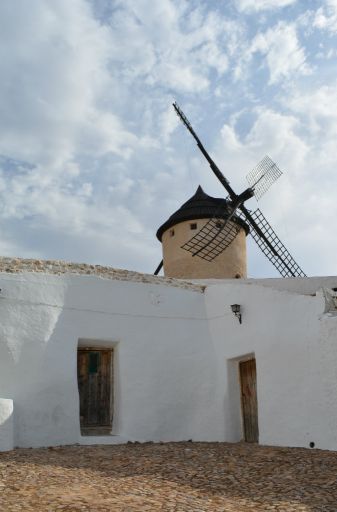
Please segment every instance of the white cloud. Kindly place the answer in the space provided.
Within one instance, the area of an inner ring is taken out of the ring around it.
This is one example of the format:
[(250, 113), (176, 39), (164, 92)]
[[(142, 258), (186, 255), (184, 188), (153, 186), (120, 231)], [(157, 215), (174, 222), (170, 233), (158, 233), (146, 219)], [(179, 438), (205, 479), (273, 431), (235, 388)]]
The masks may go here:
[(255, 120), (247, 134), (243, 138), (239, 133), (237, 128), (238, 116), (232, 116), (230, 123), (223, 126), (221, 130), (221, 138), (217, 141), (216, 152), (221, 160), (225, 154), (227, 158), (235, 160), (234, 168), (242, 169), (236, 177), (238, 185), (243, 176), (251, 170), (265, 154), (269, 154), (280, 166), (289, 167), (295, 172), (299, 171), (304, 162), (309, 150), (304, 140), (299, 136), (300, 124), (294, 115), (286, 115), (267, 108), (259, 107), (255, 109)]
[(297, 36), (295, 24), (288, 24), (284, 22), (279, 22), (276, 26), (269, 29), (264, 33), (257, 34), (253, 40), (248, 53), (249, 57), (257, 52), (265, 56), (267, 66), (268, 66), (270, 78), (268, 83), (274, 84), (286, 79), (292, 78), (296, 74), (301, 75), (310, 73), (310, 67), (307, 61), (304, 48), (300, 46)]
[[(89, 3), (84, 0), (66, 1), (39, 0), (28, 6), (24, 0), (17, 0), (15, 12), (10, 1), (6, 0), (0, 4), (0, 18), (3, 22), (0, 69), (5, 80), (0, 82), (0, 108), (3, 114), (0, 123), (0, 151), (4, 156), (1, 167), (0, 192), (2, 222), (10, 223), (19, 220), (37, 235), (46, 238), (48, 232), (48, 251), (55, 248), (50, 234), (67, 233), (74, 241), (70, 250), (76, 253), (75, 239), (80, 247), (91, 237), (95, 238), (99, 247), (109, 247), (112, 237), (117, 237), (120, 255), (130, 244), (130, 236), (136, 236), (139, 253), (148, 254), (144, 233), (155, 229), (156, 220), (153, 215), (170, 185), (172, 191), (180, 186), (171, 186), (174, 174), (184, 177), (186, 163), (176, 161), (170, 152), (170, 141), (179, 122), (171, 107), (171, 99), (178, 92), (194, 94), (208, 91), (212, 76), (222, 77), (227, 71), (229, 59), (237, 47), (239, 24), (202, 6), (191, 8), (188, 2), (136, 0), (114, 1), (109, 19), (95, 20)], [(8, 171), (8, 157), (26, 162), (21, 171), (17, 164)]]
[[(333, 106), (337, 101), (337, 88), (336, 83), (330, 86), (324, 86), (299, 93), (295, 93), (286, 100), (287, 105), (301, 121), (306, 131), (306, 137), (311, 146), (314, 159), (312, 161), (316, 162), (317, 168), (316, 172), (322, 173), (324, 169), (334, 173), (336, 158), (337, 118), (337, 113)], [(329, 195), (328, 189), (326, 194)]]
[(257, 11), (268, 10), (279, 9), (295, 3), (297, 0), (235, 0), (236, 7), (240, 11)]
[[(223, 166), (238, 190), (243, 188), (242, 178), (267, 152), (287, 172), (278, 185), (278, 203), (271, 204), (275, 189), (264, 199), (279, 227), (280, 221), (280, 204), (284, 206), (286, 221), (290, 223), (290, 242), (307, 249), (305, 239), (312, 225), (324, 245), (328, 237), (324, 223), (310, 216), (317, 206), (318, 186), (317, 169), (319, 169), (325, 208), (334, 210), (333, 181), (337, 121), (332, 106), (337, 103), (335, 81), (317, 86), (318, 73), (309, 58), (317, 53), (317, 45), (309, 46), (309, 21), (315, 18), (316, 27), (328, 30), (329, 42), (318, 49), (322, 52), (333, 48), (334, 2), (327, 2), (315, 14), (296, 3), (296, 20), (287, 22), (288, 10), (282, 12), (283, 20), (275, 24), (275, 9), (294, 3), (290, 1), (242, 0), (235, 3), (242, 12), (251, 12), (249, 17), (233, 15), (232, 4), (182, 0), (59, 0), (36, 0), (28, 5), (25, 0), (3, 0), (0, 4), (0, 72), (0, 225), (3, 233), (2, 252), (28, 256), (82, 260), (152, 271), (160, 258), (160, 247), (154, 236), (158, 225), (192, 194), (200, 182), (210, 194), (219, 195), (219, 188), (193, 141), (179, 122), (171, 106), (172, 100), (178, 100), (207, 147), (215, 149), (216, 161)], [(295, 216), (300, 236), (294, 236), (292, 220), (297, 208), (295, 193), (300, 190), (299, 202), (311, 206)], [(319, 84), (336, 75), (331, 65)], [(242, 79), (233, 84), (233, 70)], [(321, 58), (315, 66), (323, 66)]]
[[(2, 222), (7, 225), (18, 219), (37, 234), (45, 229), (55, 233), (63, 231), (78, 237), (107, 236), (113, 220), (123, 216), (124, 230), (139, 231), (139, 222), (132, 212), (121, 210), (119, 205), (109, 205), (105, 191), (96, 194), (99, 176), (93, 174), (86, 161), (97, 162), (106, 155), (114, 155), (122, 161), (130, 157), (135, 150), (150, 148), (157, 144), (147, 135), (143, 136), (130, 130), (115, 109), (111, 109), (112, 102), (120, 87), (119, 83), (110, 68), (112, 38), (110, 30), (95, 20), (86, 1), (80, 0), (67, 1), (37, 0), (29, 6), (24, 0), (16, 0), (15, 10), (11, 1), (6, 0), (0, 4), (1, 34), (3, 43), (0, 47), (1, 64), (0, 103), (0, 136), (1, 172), (0, 189)], [(31, 247), (32, 254), (37, 252)]]
[[(337, 205), (334, 195), (337, 185), (337, 176), (335, 171), (337, 124), (337, 114), (331, 106), (336, 103), (336, 84), (309, 91), (303, 91), (284, 96), (283, 100), (288, 114), (262, 107), (255, 108), (255, 119), (246, 135), (241, 135), (238, 129), (239, 116), (233, 115), (230, 123), (224, 125), (215, 148), (215, 158), (220, 167), (228, 170), (227, 176), (236, 190), (241, 191), (245, 187), (244, 176), (265, 154), (269, 155), (285, 173), (262, 200), (262, 210), (282, 240), (307, 274), (336, 274), (336, 266), (332, 256), (337, 250), (337, 241), (330, 235), (337, 212)], [(254, 200), (250, 208), (255, 209)], [(257, 256), (253, 255), (255, 265)]]
[[(147, 93), (158, 87), (196, 93), (209, 87), (211, 72), (215, 71), (219, 76), (226, 72), (228, 65), (226, 45), (234, 42), (236, 24), (201, 8), (190, 9), (187, 3), (176, 3), (169, 0), (154, 4), (148, 0), (115, 2), (112, 17), (103, 24), (94, 19), (89, 4), (83, 0), (66, 1), (39, 0), (28, 6), (24, 0), (17, 0), (17, 7), (14, 12), (8, 0), (0, 4), (1, 19), (5, 21), (2, 32), (1, 73), (5, 79), (0, 82), (0, 108), (2, 112), (0, 123), (0, 154), (29, 162), (33, 167), (27, 167), (18, 184), (14, 173), (4, 173), (4, 216), (23, 218), (29, 216), (44, 215), (45, 221), (73, 227), (69, 219), (74, 190), (80, 190), (73, 202), (75, 225), (84, 225), (91, 207), (88, 198), (106, 208), (109, 217), (110, 205), (96, 195), (107, 193), (96, 186), (102, 176), (90, 176), (87, 159), (100, 169), (106, 164), (97, 165), (97, 161), (113, 153), (116, 157), (110, 183), (115, 190), (121, 190), (118, 175), (123, 160), (128, 161), (138, 152), (162, 151), (159, 136), (168, 144), (177, 122), (166, 93), (157, 100)], [(133, 165), (130, 161), (124, 169), (123, 180), (130, 180)], [(92, 183), (89, 194), (88, 182)]]
[(313, 22), (314, 27), (321, 29), (327, 30), (331, 32), (337, 32), (337, 0), (325, 0), (324, 5), (317, 10)]
[[(25, 1), (17, 0), (15, 10), (12, 3), (5, 0), (0, 7), (2, 20), (7, 25), (1, 36), (7, 43), (1, 46), (1, 75), (6, 78), (0, 84), (0, 107), (2, 112), (0, 152), (55, 168), (72, 159), (83, 143), (88, 143), (94, 136), (102, 141), (105, 150), (104, 140), (108, 129), (110, 140), (116, 140), (116, 136), (120, 131), (120, 124), (116, 116), (104, 112), (100, 105), (101, 99), (108, 87), (112, 87), (113, 83), (106, 69), (109, 57), (110, 38), (107, 29), (99, 25), (92, 17), (86, 2), (79, 0), (69, 2), (62, 0), (57, 2), (37, 0), (30, 6)], [(110, 145), (110, 150), (119, 151), (119, 145)]]
[(167, 108), (161, 115), (160, 123), (161, 127), (161, 131), (164, 141), (165, 144), (168, 144), (171, 135), (179, 124), (179, 120), (171, 104), (169, 104)]
[(236, 23), (212, 12), (207, 13), (201, 8), (190, 9), (187, 2), (174, 2), (167, 0), (156, 2), (149, 0), (126, 0), (115, 2), (119, 9), (114, 12), (111, 21), (113, 32), (113, 61), (123, 64), (123, 77), (137, 77), (142, 75), (147, 84), (164, 86), (183, 92), (195, 92), (208, 90), (210, 84), (209, 75), (213, 69), (221, 76), (228, 68), (227, 46), (231, 44), (236, 32)]
[(337, 112), (335, 108), (331, 108), (337, 103), (337, 92), (336, 83), (330, 85), (326, 85), (306, 91), (299, 91), (298, 93), (294, 93), (286, 100), (288, 105), (293, 111), (307, 116), (307, 117), (320, 122), (320, 128), (327, 128), (321, 125), (321, 121), (326, 121), (331, 122), (335, 125), (337, 121)]

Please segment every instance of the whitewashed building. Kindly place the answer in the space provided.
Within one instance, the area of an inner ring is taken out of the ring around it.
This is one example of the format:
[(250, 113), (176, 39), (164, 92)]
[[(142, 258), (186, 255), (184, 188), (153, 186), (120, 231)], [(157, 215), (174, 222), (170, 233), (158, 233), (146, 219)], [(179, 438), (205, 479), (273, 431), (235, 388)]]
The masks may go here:
[(69, 444), (123, 443), (129, 441), (257, 441), (262, 444), (337, 449), (337, 313), (334, 296), (337, 288), (337, 277), (273, 279), (207, 279), (187, 281), (95, 266), (68, 264), (61, 262), (0, 258), (0, 451), (16, 447), (33, 447)]
[[(0, 327), (0, 446), (3, 451), (14, 446), (30, 447), (78, 443), (120, 443), (128, 441), (238, 441), (244, 438), (239, 361), (255, 359), (256, 367), (259, 442), (263, 444), (308, 447), (312, 443), (319, 448), (337, 450), (337, 317), (332, 305), (325, 299), (323, 290), (337, 288), (337, 277), (322, 278), (245, 280), (219, 280), (200, 285), (146, 275), (81, 266), (68, 266), (57, 263), (2, 259), (1, 264)], [(84, 349), (111, 351), (111, 371), (109, 381), (111, 428), (98, 436), (80, 434), (80, 404), (77, 369), (78, 352)], [(242, 324), (232, 312), (231, 304), (241, 305)]]

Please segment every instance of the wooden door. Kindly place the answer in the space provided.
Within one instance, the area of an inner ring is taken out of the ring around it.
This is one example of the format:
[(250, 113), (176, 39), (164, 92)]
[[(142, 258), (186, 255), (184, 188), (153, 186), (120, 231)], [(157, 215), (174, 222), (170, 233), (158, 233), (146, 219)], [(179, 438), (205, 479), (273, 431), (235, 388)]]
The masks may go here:
[(256, 377), (256, 362), (254, 358), (250, 360), (240, 362), (241, 398), (244, 435), (245, 441), (250, 442), (258, 442), (258, 413), (257, 400)]
[(111, 402), (112, 392), (111, 388), (112, 380), (112, 365), (111, 350), (85, 349), (78, 349), (78, 382), (80, 402), (80, 418), (81, 428), (92, 427), (111, 427), (112, 423), (112, 409)]

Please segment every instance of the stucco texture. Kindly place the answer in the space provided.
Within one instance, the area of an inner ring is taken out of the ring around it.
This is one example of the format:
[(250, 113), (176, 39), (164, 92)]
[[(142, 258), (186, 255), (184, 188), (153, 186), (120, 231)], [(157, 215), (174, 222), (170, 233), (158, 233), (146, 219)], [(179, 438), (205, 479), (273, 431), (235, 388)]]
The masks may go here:
[[(242, 227), (236, 237), (230, 245), (212, 261), (207, 261), (197, 256), (193, 256), (191, 252), (182, 249), (182, 245), (189, 241), (208, 221), (208, 219), (199, 219), (195, 220), (181, 222), (172, 228), (165, 231), (162, 236), (162, 245), (165, 276), (182, 279), (192, 279), (215, 278), (219, 279), (228, 278), (247, 278), (246, 249), (246, 235), (245, 231)], [(191, 230), (191, 224), (197, 224), (197, 230)]]
[[(313, 442), (317, 448), (337, 450), (336, 351), (337, 317), (332, 313), (324, 314), (324, 298), (319, 290), (321, 281), (326, 287), (336, 285), (337, 278), (292, 279), (258, 281), (234, 280), (176, 286), (164, 281), (149, 282), (120, 280), (99, 276), (68, 273), (58, 275), (25, 271), (17, 273), (4, 272), (0, 274), (0, 397), (14, 402), (12, 446), (33, 447), (68, 444), (123, 443), (127, 441), (239, 441), (243, 437), (238, 366), (240, 360), (255, 357), (257, 370), (259, 442), (263, 444), (307, 447)], [(100, 437), (83, 437), (80, 432), (77, 375), (77, 350), (79, 346), (102, 346), (114, 349), (114, 417), (111, 435)], [(242, 325), (233, 314), (230, 306), (235, 303), (241, 305)], [(0, 422), (0, 438), (6, 434)]]

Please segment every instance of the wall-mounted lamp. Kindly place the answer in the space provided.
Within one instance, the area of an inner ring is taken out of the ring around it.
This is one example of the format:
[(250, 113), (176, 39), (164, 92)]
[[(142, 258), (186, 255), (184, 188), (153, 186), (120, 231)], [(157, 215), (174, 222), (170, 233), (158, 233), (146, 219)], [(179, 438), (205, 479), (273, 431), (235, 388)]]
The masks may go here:
[(231, 307), (232, 311), (234, 314), (238, 319), (240, 324), (242, 323), (241, 306), (238, 304), (233, 304), (229, 307)]

